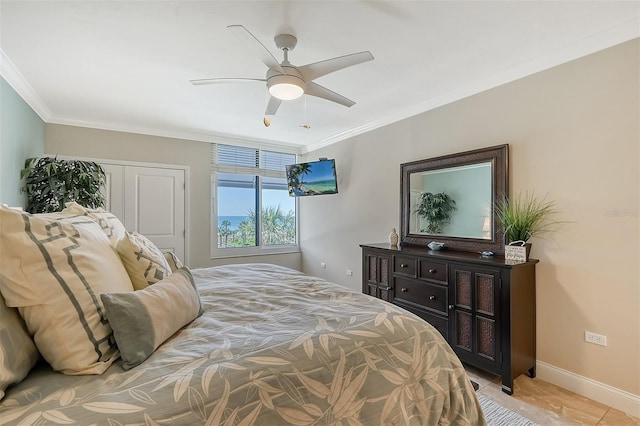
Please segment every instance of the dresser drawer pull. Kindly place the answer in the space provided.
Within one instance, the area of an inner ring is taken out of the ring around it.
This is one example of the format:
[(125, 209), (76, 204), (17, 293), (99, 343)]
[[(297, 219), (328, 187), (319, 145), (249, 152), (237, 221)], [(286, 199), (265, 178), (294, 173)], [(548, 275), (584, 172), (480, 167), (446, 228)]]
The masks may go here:
[(453, 310), (455, 306), (456, 305), (451, 304), (453, 305), (450, 305), (448, 306), (449, 310)]
[(386, 287), (384, 290), (388, 291), (392, 289), (392, 287), (388, 286), (390, 287)]
[(434, 301), (432, 300), (436, 300), (436, 296), (434, 295), (430, 295), (429, 298), (429, 300)]
[(408, 264), (405, 264), (404, 263), (400, 264), (400, 267), (403, 268), (407, 268), (408, 266)]
[(401, 288), (401, 292), (406, 292), (409, 290), (406, 288)]
[(432, 274), (434, 274), (438, 271), (436, 269), (432, 268), (433, 269), (429, 269), (428, 272)]

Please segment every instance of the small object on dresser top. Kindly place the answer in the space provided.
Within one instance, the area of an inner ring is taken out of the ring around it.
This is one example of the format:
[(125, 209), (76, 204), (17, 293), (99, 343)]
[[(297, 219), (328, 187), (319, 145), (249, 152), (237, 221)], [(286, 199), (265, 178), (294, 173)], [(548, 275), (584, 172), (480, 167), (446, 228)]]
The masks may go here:
[(392, 228), (392, 230), (388, 237), (389, 241), (389, 244), (392, 246), (396, 246), (398, 245), (399, 237), (396, 231), (396, 228)]
[(429, 249), (436, 251), (441, 249), (444, 248), (445, 244), (440, 242), (433, 241), (428, 244)]
[(494, 253), (490, 251), (482, 251), (480, 253), (482, 257), (493, 257), (494, 255)]

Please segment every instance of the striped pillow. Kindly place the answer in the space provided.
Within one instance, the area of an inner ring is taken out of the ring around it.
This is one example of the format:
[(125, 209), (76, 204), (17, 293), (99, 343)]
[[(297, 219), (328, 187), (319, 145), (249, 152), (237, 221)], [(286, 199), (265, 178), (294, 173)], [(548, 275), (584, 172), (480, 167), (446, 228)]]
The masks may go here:
[(102, 374), (119, 355), (100, 297), (101, 293), (133, 291), (132, 284), (122, 263), (99, 225), (87, 216), (73, 216), (60, 214), (34, 215), (19, 212), (0, 206), (0, 245), (3, 251), (0, 261), (0, 290), (8, 306), (18, 308), (39, 351), (55, 370), (68, 374)]
[(115, 248), (120, 241), (125, 238), (126, 230), (124, 226), (118, 218), (112, 213), (100, 208), (94, 209), (82, 206), (76, 202), (67, 202), (65, 205), (65, 209), (60, 213), (65, 214), (71, 214), (84, 215), (88, 216), (98, 223), (108, 238), (113, 248)]
[(167, 262), (170, 268), (171, 272), (172, 273), (184, 266), (183, 264), (177, 256), (172, 252), (165, 252), (164, 255), (165, 259)]
[(113, 328), (115, 338), (123, 360), (122, 368), (128, 370), (138, 365), (148, 358), (160, 345), (182, 327), (197, 318), (202, 312), (201, 302), (191, 274), (187, 268), (183, 267), (164, 280), (158, 282), (142, 290), (126, 293), (101, 294), (101, 297), (107, 313), (108, 318)]
[(126, 269), (135, 290), (140, 290), (163, 279), (171, 274), (171, 268), (160, 249), (152, 242), (143, 235), (136, 232), (131, 233), (126, 233), (125, 237), (118, 244), (117, 251)]

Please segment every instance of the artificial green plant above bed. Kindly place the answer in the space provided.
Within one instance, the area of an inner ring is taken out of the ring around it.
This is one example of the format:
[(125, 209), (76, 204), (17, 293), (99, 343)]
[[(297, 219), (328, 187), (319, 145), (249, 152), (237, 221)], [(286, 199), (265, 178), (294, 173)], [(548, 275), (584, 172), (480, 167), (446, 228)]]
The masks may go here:
[(21, 179), (25, 179), (25, 183), (21, 190), (27, 194), (27, 204), (26, 211), (33, 213), (48, 213), (61, 211), (67, 201), (74, 201), (86, 207), (95, 208), (105, 206), (105, 196), (99, 191), (106, 184), (106, 174), (100, 165), (94, 162), (78, 160), (60, 160), (55, 157), (42, 157), (40, 158), (30, 158), (25, 161), (25, 166), (21, 173)]

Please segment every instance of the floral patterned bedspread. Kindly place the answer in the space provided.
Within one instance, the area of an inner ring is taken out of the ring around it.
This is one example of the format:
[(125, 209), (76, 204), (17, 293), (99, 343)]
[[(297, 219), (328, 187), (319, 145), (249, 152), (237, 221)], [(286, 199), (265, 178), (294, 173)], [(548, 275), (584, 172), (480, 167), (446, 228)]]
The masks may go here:
[(473, 389), (460, 362), (442, 337), (423, 320), (393, 305), (287, 268), (264, 264), (244, 264), (193, 270), (205, 313), (167, 341), (143, 364), (125, 373), (117, 362), (101, 376), (66, 376), (39, 365), (21, 384), (9, 389), (0, 406), (0, 424), (41, 425), (66, 424), (91, 425), (370, 425), (486, 425)]

